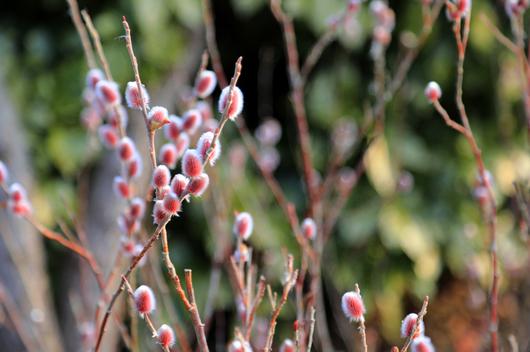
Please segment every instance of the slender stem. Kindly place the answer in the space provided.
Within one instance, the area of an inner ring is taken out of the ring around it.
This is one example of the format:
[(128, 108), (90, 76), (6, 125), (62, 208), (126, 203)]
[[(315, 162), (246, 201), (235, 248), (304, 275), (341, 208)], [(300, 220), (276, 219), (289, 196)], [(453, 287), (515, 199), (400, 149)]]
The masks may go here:
[(97, 53), (102, 66), (105, 73), (106, 78), (111, 81), (113, 80), (109, 65), (104, 53), (99, 34), (96, 29), (94, 25), (90, 16), (86, 10), (81, 10), (81, 14), (84, 20), (88, 30), (92, 38)]
[(311, 306), (310, 309), (310, 319), (311, 325), (310, 323), (309, 338), (307, 348), (307, 352), (311, 352), (311, 351), (313, 340), (315, 325), (316, 320), (315, 319), (316, 310), (315, 310), (314, 306)]
[[(368, 350), (366, 335), (366, 331), (365, 324), (364, 316), (362, 316), (359, 322), (359, 332), (361, 336), (362, 346), (362, 348), (363, 352), (367, 352)], [(358, 284), (356, 282), (355, 286), (355, 290), (358, 295), (360, 295), (360, 289)]]
[(204, 329), (204, 325), (201, 320), (196, 303), (194, 290), (192, 280), (192, 271), (189, 269), (185, 269), (185, 276), (186, 288), (190, 302), (191, 306), (188, 310), (191, 316), (196, 335), (197, 335), (199, 351), (203, 352), (208, 352), (209, 350)]
[(121, 283), (112, 296), (107, 308), (106, 312), (101, 324), (98, 334), (95, 350), (97, 352), (100, 348), (103, 336), (106, 330), (106, 326), (113, 307), (117, 299), (121, 293), (125, 288), (125, 281), (135, 269), (138, 265), (140, 261), (150, 249), (159, 237), (166, 224), (169, 222), (170, 218), (168, 217), (164, 222), (160, 223), (148, 241), (144, 246), (142, 250), (132, 261), (127, 271), (122, 276)]
[(87, 66), (91, 69), (96, 68), (96, 63), (94, 55), (92, 46), (89, 39), (87, 31), (85, 27), (81, 18), (78, 5), (77, 0), (67, 0), (70, 9), (70, 13), (72, 20), (80, 38), (84, 51), (85, 57), (87, 61)]
[(227, 80), (224, 73), (220, 58), (219, 52), (216, 41), (215, 27), (214, 23), (213, 14), (212, 8), (210, 0), (202, 0), (203, 14), (203, 21), (205, 26), (206, 34), (206, 39), (208, 50), (210, 54), (212, 61), (212, 65), (215, 72), (218, 80), (221, 87), (225, 87), (227, 84)]
[(127, 21), (125, 16), (123, 16), (122, 21), (123, 26), (125, 31), (125, 39), (126, 45), (132, 66), (140, 100), (142, 105), (142, 110), (144, 121), (146, 128), (148, 137), (149, 145), (149, 153), (150, 159), (153, 169), (156, 168), (155, 143), (154, 141), (155, 137), (155, 131), (151, 129), (149, 125), (147, 105), (144, 99), (143, 94), (143, 87), (140, 76), (138, 66), (137, 59), (135, 55), (132, 43), (131, 32), (130, 27)]

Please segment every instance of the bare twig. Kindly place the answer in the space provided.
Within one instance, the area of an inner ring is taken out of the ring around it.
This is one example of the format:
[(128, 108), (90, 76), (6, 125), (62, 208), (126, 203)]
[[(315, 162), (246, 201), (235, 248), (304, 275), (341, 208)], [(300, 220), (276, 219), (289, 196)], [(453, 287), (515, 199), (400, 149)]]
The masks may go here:
[(85, 27), (81, 18), (78, 5), (77, 0), (67, 0), (70, 10), (70, 14), (75, 27), (79, 35), (84, 51), (87, 62), (87, 66), (91, 69), (96, 68), (96, 63), (94, 55), (92, 46), (89, 39), (87, 31)]
[(210, 0), (202, 0), (203, 14), (203, 21), (205, 26), (206, 32), (206, 40), (208, 48), (212, 61), (212, 65), (215, 72), (220, 85), (223, 89), (227, 84), (227, 80), (224, 73), (220, 58), (219, 52), (217, 47), (213, 14), (212, 8)]
[[(361, 318), (359, 322), (359, 332), (361, 336), (361, 337), (363, 352), (367, 352), (368, 350), (367, 342), (366, 337), (366, 332), (364, 316), (361, 316)], [(356, 282), (355, 287), (355, 291), (360, 297), (360, 289), (358, 284)]]
[(192, 272), (190, 269), (186, 269), (185, 272), (186, 290), (187, 290), (190, 303), (190, 308), (188, 308), (193, 324), (198, 341), (198, 347), (201, 352), (208, 352), (209, 350), (204, 330), (204, 325), (201, 320), (198, 310), (196, 302), (195, 297), (192, 280)]

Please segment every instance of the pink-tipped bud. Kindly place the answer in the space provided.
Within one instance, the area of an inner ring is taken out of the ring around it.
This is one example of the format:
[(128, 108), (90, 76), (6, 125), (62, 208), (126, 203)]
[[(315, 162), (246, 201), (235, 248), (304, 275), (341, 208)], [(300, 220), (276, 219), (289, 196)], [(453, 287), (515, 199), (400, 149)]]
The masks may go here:
[(427, 84), (424, 94), (430, 102), (433, 102), (439, 100), (442, 94), (441, 88), (440, 87), (437, 82), (432, 81)]
[(171, 347), (175, 342), (175, 336), (173, 331), (170, 326), (164, 324), (160, 326), (161, 327), (157, 330), (158, 340), (158, 341), (162, 347), (167, 348)]
[(277, 120), (269, 118), (258, 127), (255, 132), (256, 137), (260, 143), (266, 146), (273, 146), (277, 144), (280, 139), (282, 135), (282, 131), (281, 126)]
[(429, 337), (421, 336), (412, 341), (411, 348), (411, 352), (435, 352), (435, 349)]
[(182, 197), (190, 181), (187, 177), (181, 174), (176, 174), (173, 178), (171, 182), (171, 189), (178, 197)]
[(114, 82), (106, 80), (101, 80), (97, 82), (95, 89), (98, 100), (105, 105), (109, 107), (112, 106), (118, 106), (121, 102), (121, 97), (119, 92), (118, 85)]
[(201, 174), (203, 170), (202, 159), (200, 155), (196, 150), (192, 149), (188, 149), (184, 154), (182, 160), (182, 172), (187, 176), (192, 177), (197, 177)]
[(135, 156), (136, 154), (136, 148), (134, 142), (128, 137), (123, 137), (118, 144), (118, 147), (117, 147), (120, 159), (125, 162), (131, 161)]
[(470, 13), (472, 0), (454, 0), (452, 1), (448, 1), (446, 5), (446, 14), (447, 18), (451, 21), (455, 21), (462, 18), (467, 16)]
[(0, 162), (0, 184), (4, 184), (8, 181), (9, 175), (8, 169), (7, 168), (5, 164), (1, 161)]
[(114, 179), (113, 184), (113, 188), (116, 195), (124, 199), (128, 199), (131, 195), (131, 190), (129, 184), (120, 176), (116, 176)]
[(282, 344), (279, 350), (279, 352), (295, 352), (296, 349), (295, 346), (294, 342), (290, 339), (286, 339)]
[(127, 176), (130, 178), (136, 178), (141, 175), (143, 167), (143, 165), (141, 157), (137, 154), (136, 154), (133, 159), (128, 162), (127, 161), (126, 168)]
[(178, 158), (182, 157), (185, 152), (189, 147), (190, 143), (190, 139), (187, 133), (183, 132), (177, 137), (178, 138), (174, 142), (177, 149), (177, 154)]
[(104, 124), (106, 125), (101, 125), (98, 130), (99, 139), (104, 146), (109, 149), (114, 149), (118, 143), (119, 141), (119, 137), (117, 132), (116, 129), (109, 125)]
[(349, 0), (348, 4), (347, 9), (349, 13), (354, 13), (358, 11), (361, 5), (362, 1), (363, 0)]
[(25, 189), (21, 184), (17, 183), (13, 183), (9, 188), (8, 190), (9, 198), (12, 202), (18, 203), (26, 201), (27, 197), (27, 193)]
[(177, 148), (174, 144), (170, 143), (167, 143), (162, 146), (159, 151), (159, 162), (167, 166), (168, 168), (173, 169), (175, 168), (178, 158), (178, 152)]
[(95, 89), (98, 82), (104, 79), (104, 75), (102, 71), (99, 69), (96, 68), (89, 70), (86, 76), (86, 83), (87, 87), (93, 90)]
[(361, 295), (353, 291), (345, 293), (342, 297), (342, 310), (346, 317), (352, 321), (358, 322), (364, 320), (365, 307)]
[(10, 200), (9, 199), (8, 204), (8, 208), (10, 212), (17, 216), (24, 216), (29, 215), (32, 211), (31, 205), (28, 201), (24, 200), (17, 202)]
[(244, 212), (237, 214), (235, 220), (233, 228), (233, 232), (235, 236), (247, 240), (251, 236), (253, 229), (253, 219), (251, 215), (247, 212)]
[(143, 285), (139, 286), (134, 292), (134, 298), (135, 304), (137, 309), (140, 314), (148, 314), (154, 311), (156, 307), (156, 302), (154, 294), (150, 287)]
[(317, 227), (315, 221), (311, 218), (305, 218), (302, 223), (301, 226), (301, 230), (303, 235), (306, 239), (313, 240), (316, 238), (317, 234)]
[(128, 122), (128, 116), (127, 111), (122, 105), (118, 105), (120, 106), (115, 107), (108, 112), (106, 118), (107, 123), (113, 127), (114, 127), (117, 131), (120, 125), (124, 130), (127, 128)]
[(505, 3), (505, 10), (508, 16), (510, 17), (517, 16), (521, 14), (527, 9), (529, 4), (528, 0), (506, 0)]
[(251, 348), (249, 343), (245, 341), (244, 341), (235, 340), (231, 342), (228, 348), (228, 352), (252, 352), (252, 348)]
[(153, 213), (152, 215), (154, 224), (158, 224), (156, 225), (162, 224), (169, 214), (165, 211), (163, 201), (159, 200), (160, 201), (156, 201), (154, 206), (153, 207)]
[[(418, 316), (418, 315), (414, 313), (409, 313), (403, 320), (401, 326), (401, 338), (405, 338), (409, 337), (412, 333), (416, 323)], [(424, 325), (423, 320), (418, 327), (418, 328), (415, 333), (413, 338), (416, 338), (423, 335), (424, 333)]]
[(160, 128), (166, 124), (170, 123), (168, 112), (166, 108), (159, 106), (155, 106), (149, 111), (148, 116), (149, 127), (151, 130), (155, 130)]
[(196, 80), (195, 85), (194, 91), (197, 96), (204, 99), (210, 95), (214, 90), (217, 83), (217, 79), (215, 73), (209, 70), (203, 70), (198, 76)]
[(169, 185), (170, 179), (171, 179), (170, 170), (164, 165), (158, 165), (153, 172), (152, 182), (152, 186), (159, 189), (164, 187), (165, 186)]
[(140, 228), (140, 222), (135, 219), (130, 217), (125, 214), (121, 214), (118, 218), (117, 220), (118, 226), (120, 230), (122, 233), (130, 236), (138, 232)]
[(208, 102), (204, 101), (200, 101), (195, 105), (195, 109), (196, 109), (201, 113), (202, 119), (203, 122), (207, 122), (213, 118), (213, 112), (211, 106)]
[(140, 90), (138, 90), (138, 86), (136, 82), (128, 82), (126, 87), (125, 96), (127, 104), (130, 108), (139, 110), (143, 109), (143, 106), (149, 104), (149, 95), (144, 85), (141, 86), (141, 90), (142, 98), (140, 96)]
[(122, 250), (126, 257), (131, 257), (135, 256), (135, 248), (136, 244), (134, 240), (128, 237), (124, 236), (121, 239), (121, 246)]
[(180, 211), (181, 207), (181, 203), (179, 198), (175, 193), (171, 192), (169, 192), (163, 199), (163, 201), (164, 211), (169, 214), (174, 215), (178, 213)]
[(169, 123), (165, 125), (163, 129), (164, 133), (164, 136), (170, 141), (175, 142), (179, 136), (183, 131), (183, 122), (181, 118), (175, 115), (170, 115), (169, 118)]
[(213, 166), (219, 157), (221, 153), (221, 145), (219, 140), (216, 141), (215, 146), (211, 152), (210, 150), (211, 144), (215, 135), (211, 132), (204, 132), (201, 136), (197, 144), (197, 149), (201, 156), (202, 160), (206, 160), (208, 153), (210, 152), (209, 164)]
[(95, 131), (100, 125), (102, 121), (101, 116), (97, 110), (98, 109), (96, 109), (92, 107), (87, 107), (82, 110), (80, 118), (82, 124), (87, 130), (91, 131)]
[(195, 134), (195, 133), (202, 123), (202, 116), (199, 110), (193, 109), (186, 111), (185, 113), (182, 118), (183, 118), (183, 128), (187, 133), (191, 135)]
[(190, 183), (189, 186), (189, 193), (196, 197), (200, 197), (206, 190), (209, 184), (209, 177), (206, 173), (202, 173), (202, 174), (196, 177), (192, 178)]
[(135, 219), (139, 219), (143, 217), (145, 212), (145, 203), (143, 199), (139, 197), (134, 197), (131, 201), (129, 208), (129, 216)]
[[(244, 102), (243, 99), (243, 95), (241, 91), (238, 87), (234, 87), (231, 95), (232, 97), (228, 111), (226, 112), (229, 119), (234, 120), (242, 111)], [(228, 97), (230, 90), (230, 86), (226, 86), (222, 91), (219, 100), (218, 105), (218, 109), (220, 113), (224, 114), (227, 107)]]

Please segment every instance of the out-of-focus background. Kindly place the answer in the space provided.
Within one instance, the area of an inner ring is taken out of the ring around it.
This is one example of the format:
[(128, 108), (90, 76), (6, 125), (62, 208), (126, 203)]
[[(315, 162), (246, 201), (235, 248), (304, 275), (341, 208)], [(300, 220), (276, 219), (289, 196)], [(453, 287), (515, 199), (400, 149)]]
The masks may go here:
[[(367, 309), (368, 338), (373, 350), (383, 350), (400, 343), (399, 326), (404, 314), (419, 310), (424, 294), (432, 298), (426, 319), (427, 333), (440, 351), (476, 351), (488, 349), (487, 302), (491, 276), (487, 233), (477, 200), (473, 196), (476, 174), (475, 163), (464, 138), (446, 126), (422, 94), (426, 83), (435, 79), (443, 89), (442, 104), (456, 117), (454, 98), (456, 52), (450, 24), (442, 13), (398, 94), (387, 104), (384, 136), (372, 145), (365, 159), (366, 171), (349, 200), (324, 251), (323, 287), (332, 340), (337, 350), (351, 350), (355, 327), (349, 328), (340, 310), (340, 295), (358, 282), (361, 286)], [(119, 207), (110, 192), (115, 167), (81, 125), (82, 93), (87, 68), (79, 38), (69, 16), (66, 0), (4, 1), (0, 13), (0, 157), (29, 189), (36, 217), (51, 228), (78, 217), (90, 234), (96, 255), (107, 268), (119, 241), (115, 219)], [(503, 347), (508, 351), (512, 338), (523, 352), (530, 348), (530, 286), (528, 237), (522, 231), (512, 183), (530, 178), (530, 156), (523, 111), (520, 74), (517, 58), (497, 41), (481, 16), (486, 16), (511, 38), (510, 24), (501, 1), (475, 1), (464, 79), (464, 97), (471, 124), (493, 178), (498, 205), (498, 248), (501, 266), (499, 314)], [(155, 0), (95, 1), (80, 1), (80, 7), (88, 9), (99, 32), (115, 80), (123, 87), (133, 77), (124, 42), (121, 19), (124, 14), (130, 23), (143, 81), (151, 92), (153, 103), (166, 105), (171, 112), (182, 113), (181, 98), (188, 93), (205, 47), (200, 0)], [(93, 287), (82, 287), (90, 275), (74, 256), (55, 244), (43, 240), (31, 228), (0, 210), (0, 297), (4, 305), (14, 305), (22, 314), (21, 327), (41, 351), (81, 350), (80, 336), (83, 306), (90, 306)], [(234, 126), (228, 126), (223, 136), (223, 154), (217, 164), (214, 187), (225, 193), (224, 217), (208, 218), (212, 207), (209, 196), (186, 206), (186, 211), (169, 226), (172, 256), (178, 269), (192, 268), (200, 308), (206, 300), (219, 225), (229, 233), (234, 211), (246, 210), (255, 217), (255, 231), (251, 240), (262, 271), (278, 287), (282, 270), (280, 247), (298, 254), (299, 250), (287, 222), (245, 150)], [(301, 217), (305, 210), (305, 192), (302, 184), (295, 124), (291, 106), (281, 30), (265, 0), (214, 0), (213, 5), (218, 44), (225, 72), (231, 73), (237, 56), (243, 56), (243, 70), (239, 84), (245, 95), (244, 119), (251, 132), (268, 117), (278, 120), (284, 130), (278, 146), (280, 162), (275, 174), (290, 200), (296, 204)], [(374, 101), (373, 62), (370, 56), (372, 18), (365, 2), (360, 12), (339, 31), (338, 39), (326, 49), (308, 82), (306, 100), (316, 170), (325, 175), (333, 132), (342, 120), (361, 126), (367, 104)], [(302, 57), (346, 4), (341, 0), (284, 0), (285, 11), (294, 16), (299, 49)], [(396, 14), (396, 25), (387, 56), (387, 70), (393, 73), (403, 56), (404, 47), (421, 29), (421, 1), (389, 1)], [(223, 280), (215, 303), (214, 326), (208, 340), (220, 344), (231, 337), (237, 317), (228, 280)], [(0, 350), (23, 350), (6, 314), (0, 314)], [(286, 305), (278, 326), (277, 341), (292, 335), (292, 323), (295, 318), (294, 302)], [(145, 139), (140, 115), (129, 113), (132, 134)], [(356, 151), (346, 164), (354, 168), (361, 155)], [(270, 314), (266, 302), (259, 313), (265, 319)], [(146, 351), (157, 347), (144, 338)]]

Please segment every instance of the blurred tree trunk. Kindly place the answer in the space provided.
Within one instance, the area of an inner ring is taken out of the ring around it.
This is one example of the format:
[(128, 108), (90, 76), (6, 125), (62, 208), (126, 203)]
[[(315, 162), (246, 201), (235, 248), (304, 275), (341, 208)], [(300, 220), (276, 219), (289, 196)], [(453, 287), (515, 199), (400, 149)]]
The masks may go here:
[[(26, 222), (2, 210), (0, 214), (0, 281), (2, 285), (3, 293), (2, 305), (12, 303), (13, 312), (18, 313), (23, 333), (26, 337), (26, 348), (34, 350), (62, 351), (56, 315), (52, 300), (45, 254), (42, 237)], [(33, 184), (31, 162), (28, 156), (28, 148), (19, 117), (8, 94), (3, 77), (3, 72), (0, 72), (0, 118), (1, 122), (0, 135), (0, 160), (4, 160), (10, 171), (10, 182), (16, 181), (22, 184), (27, 188), (30, 198)], [(0, 345), (7, 351), (20, 351), (25, 350), (17, 333), (12, 330), (13, 325), (9, 318), (4, 317), (0, 329)]]

